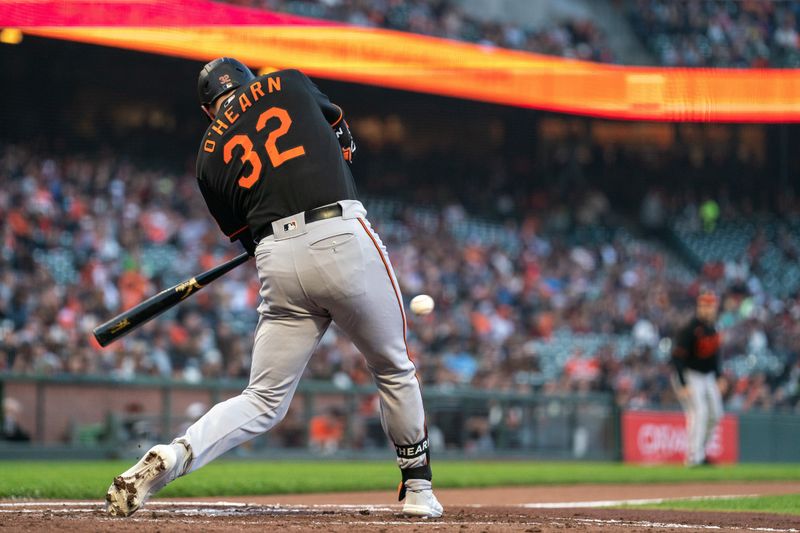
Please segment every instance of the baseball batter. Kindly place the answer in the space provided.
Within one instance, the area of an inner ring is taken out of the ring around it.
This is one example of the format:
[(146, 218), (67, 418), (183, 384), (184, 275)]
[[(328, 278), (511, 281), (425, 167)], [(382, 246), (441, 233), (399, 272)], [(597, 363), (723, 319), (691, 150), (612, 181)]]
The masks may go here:
[(687, 443), (686, 466), (695, 466), (709, 463), (704, 452), (723, 413), (721, 390), (725, 387), (725, 382), (721, 375), (721, 358), (719, 354), (720, 337), (715, 328), (718, 306), (716, 294), (709, 292), (702, 292), (697, 299), (696, 315), (678, 334), (672, 354), (672, 361), (676, 371), (674, 382), (677, 395), (685, 413), (687, 430)]
[(379, 391), (383, 427), (395, 447), (402, 478), (399, 496), (406, 514), (428, 517), (441, 517), (443, 509), (432, 492), (428, 444), (420, 386), (405, 342), (406, 322), (400, 290), (384, 246), (366, 218), (366, 211), (358, 200), (349, 165), (356, 148), (342, 112), (304, 74), (296, 70), (281, 70), (258, 78), (236, 59), (219, 58), (204, 66), (198, 80), (199, 101), (211, 120), (201, 142), (197, 164), (199, 190), (222, 231), (233, 241), (237, 239), (256, 260), (262, 296), (254, 342), (250, 380), (243, 394), (216, 405), (170, 445), (155, 445), (136, 465), (115, 478), (106, 495), (108, 513), (128, 517), (151, 495), (176, 478), (196, 470), (232, 448), (274, 427), (285, 415), (305, 367), (330, 323), (334, 320), (365, 356)]

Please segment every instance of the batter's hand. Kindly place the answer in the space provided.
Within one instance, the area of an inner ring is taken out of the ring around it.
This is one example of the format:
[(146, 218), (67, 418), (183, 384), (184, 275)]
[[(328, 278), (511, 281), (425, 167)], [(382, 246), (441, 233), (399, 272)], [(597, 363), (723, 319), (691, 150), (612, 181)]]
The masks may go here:
[(339, 125), (334, 128), (334, 132), (342, 149), (343, 158), (348, 162), (352, 164), (353, 159), (353, 155), (356, 150), (356, 146), (348, 125), (346, 121), (342, 120)]
[(728, 389), (728, 382), (726, 378), (722, 376), (721, 376), (717, 378), (717, 386), (719, 390), (722, 395), (726, 394), (726, 393)]

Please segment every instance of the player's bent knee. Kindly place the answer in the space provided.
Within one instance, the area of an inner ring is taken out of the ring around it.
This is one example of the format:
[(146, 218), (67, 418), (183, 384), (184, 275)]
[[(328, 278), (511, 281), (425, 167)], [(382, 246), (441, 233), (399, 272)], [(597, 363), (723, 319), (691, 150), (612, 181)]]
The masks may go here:
[(265, 416), (278, 421), (284, 418), (288, 409), (289, 402), (284, 401), (283, 395), (274, 394), (274, 391), (252, 388), (248, 388), (241, 394), (248, 398), (253, 403), (263, 412)]
[(411, 363), (408, 367), (398, 368), (373, 370), (373, 375), (379, 384), (397, 386), (409, 385), (418, 386), (418, 382), (416, 376), (416, 369)]

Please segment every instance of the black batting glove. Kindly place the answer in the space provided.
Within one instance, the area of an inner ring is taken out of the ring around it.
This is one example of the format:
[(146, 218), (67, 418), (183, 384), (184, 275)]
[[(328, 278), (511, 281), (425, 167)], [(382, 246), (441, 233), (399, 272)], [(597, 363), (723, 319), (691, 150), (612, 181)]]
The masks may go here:
[(356, 150), (356, 146), (347, 122), (345, 120), (341, 120), (338, 125), (334, 127), (334, 132), (341, 147), (342, 151), (343, 157), (348, 163), (352, 164), (353, 159), (353, 155)]

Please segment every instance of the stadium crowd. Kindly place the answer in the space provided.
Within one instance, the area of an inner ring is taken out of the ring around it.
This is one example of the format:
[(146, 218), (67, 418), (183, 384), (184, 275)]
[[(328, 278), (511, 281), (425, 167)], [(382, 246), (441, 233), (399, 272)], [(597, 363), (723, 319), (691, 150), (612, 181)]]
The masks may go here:
[[(365, 201), (372, 220), (386, 242), (407, 299), (417, 293), (430, 293), (438, 304), (434, 314), (410, 317), (409, 349), (427, 386), (553, 393), (610, 389), (623, 407), (675, 405), (669, 385), (668, 340), (693, 311), (693, 296), (702, 286), (715, 288), (724, 298), (720, 320), (731, 387), (725, 399), (729, 410), (799, 407), (800, 298), (775, 299), (742, 271), (706, 270), (696, 276), (667, 250), (608, 222), (611, 208), (602, 192), (589, 188), (566, 204), (542, 191), (531, 203), (540, 207), (505, 225), (474, 220), (458, 202), (432, 210), (378, 199)], [(126, 381), (138, 376), (165, 376), (195, 382), (208, 378), (246, 378), (259, 289), (251, 265), (238, 268), (169, 313), (103, 350), (91, 338), (91, 328), (158, 290), (240, 253), (221, 236), (202, 203), (191, 171), (179, 175), (142, 168), (109, 156), (44, 157), (28, 145), (4, 145), (0, 150), (0, 215), (2, 234), (0, 261), (0, 372), (42, 375), (103, 375)], [(333, 328), (322, 342), (305, 375), (331, 381), (341, 386), (369, 383), (369, 374), (356, 348)]]
[(614, 55), (603, 32), (590, 19), (572, 19), (538, 28), (532, 28), (514, 24), (483, 20), (470, 15), (456, 2), (449, 0), (227, 0), (228, 3), (317, 18), (335, 20), (359, 26), (384, 28), (492, 46), (600, 62), (614, 62)]
[(747, 0), (631, 0), (627, 6), (628, 18), (636, 34), (655, 56), (659, 64), (667, 66), (755, 68), (772, 67), (788, 67), (797, 68), (800, 64), (800, 35), (797, 30), (800, 17), (800, 1)]

